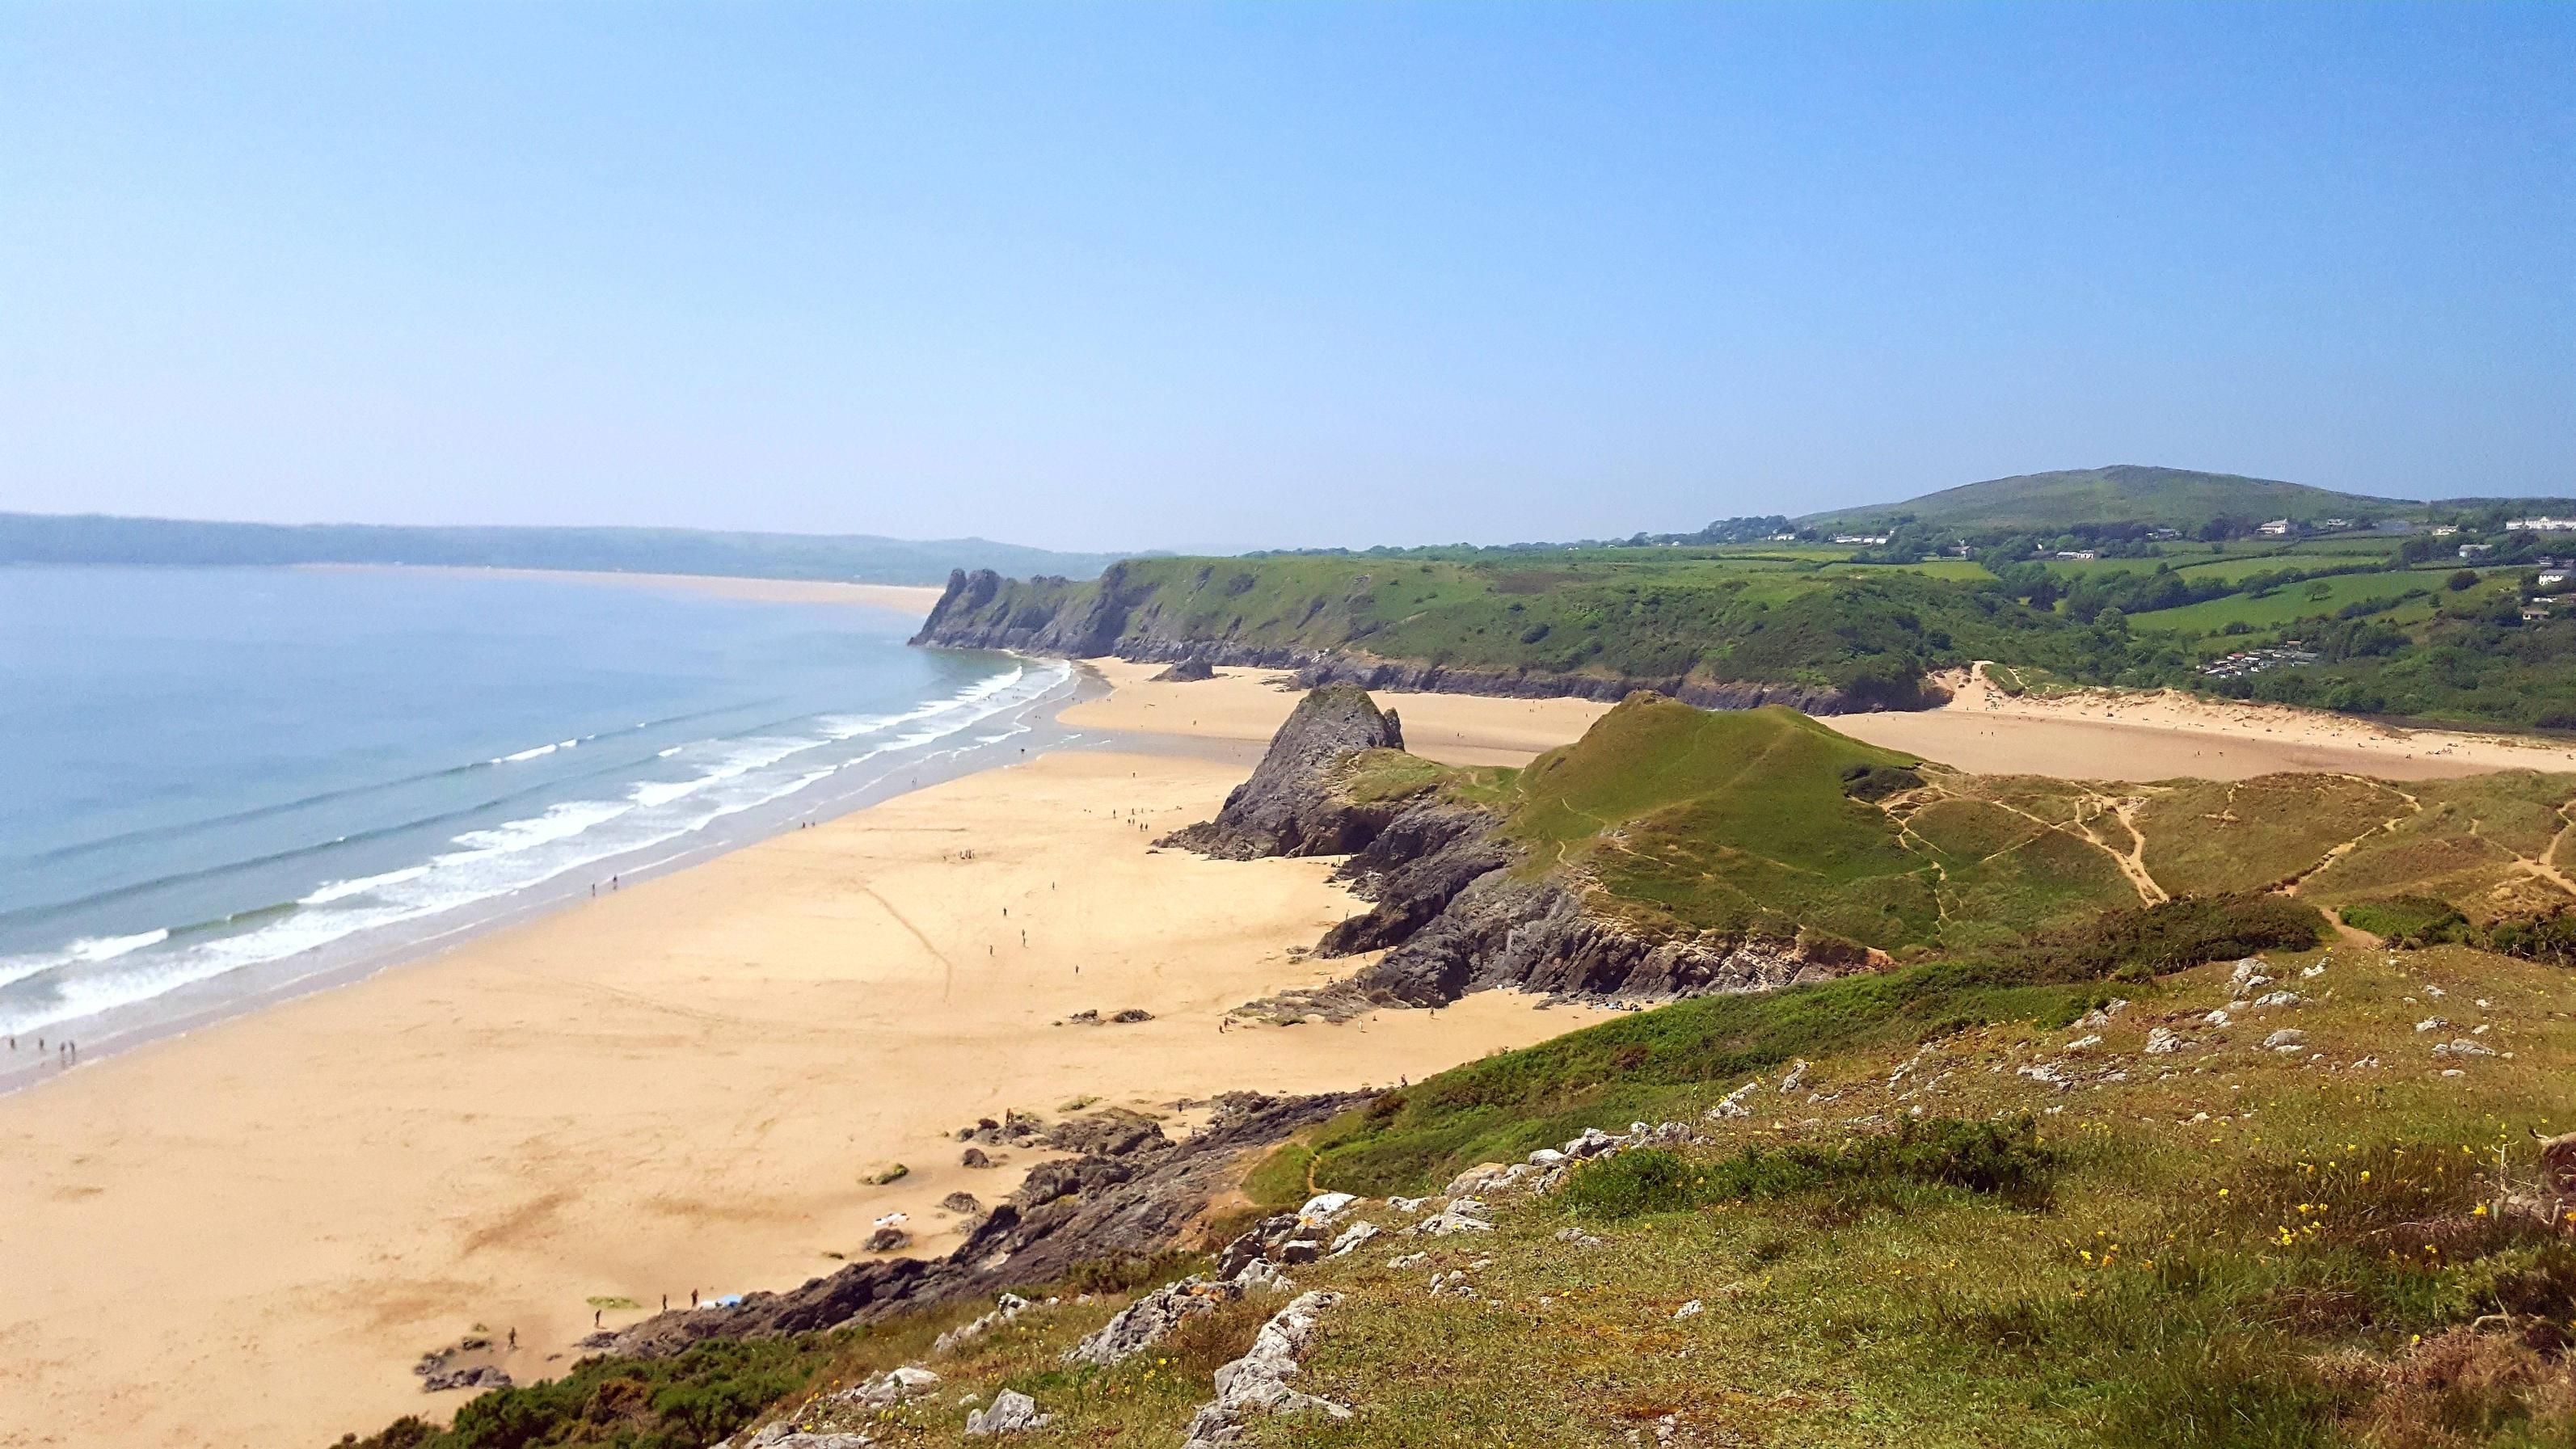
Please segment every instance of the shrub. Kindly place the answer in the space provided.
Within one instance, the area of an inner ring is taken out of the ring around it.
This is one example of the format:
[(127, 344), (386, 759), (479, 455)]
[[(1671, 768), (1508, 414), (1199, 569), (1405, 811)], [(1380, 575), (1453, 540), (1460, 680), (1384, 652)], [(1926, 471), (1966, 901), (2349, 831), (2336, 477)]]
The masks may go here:
[(2035, 1119), (2026, 1114), (2002, 1122), (1968, 1122), (1952, 1119), (1902, 1122), (1894, 1132), (1872, 1134), (1831, 1145), (1800, 1143), (1777, 1147), (1754, 1145), (1713, 1163), (1695, 1164), (1669, 1150), (1645, 1147), (1586, 1164), (1575, 1172), (1558, 1196), (1568, 1208), (1588, 1216), (1618, 1219), (1721, 1202), (1783, 1197), (1819, 1188), (1857, 1185), (1881, 1187), (1902, 1183), (1938, 1185), (1999, 1197), (2022, 1207), (2045, 1203), (2057, 1160), (2038, 1143)]
[(2485, 932), (2485, 947), (2498, 953), (2565, 967), (2576, 967), (2576, 916), (2562, 910), (2542, 916), (2498, 921)]
[(2081, 925), (2045, 933), (2013, 949), (2008, 959), (2026, 981), (2045, 982), (2096, 980), (2122, 973), (2145, 974), (2168, 972), (2267, 950), (2305, 950), (2320, 944), (2328, 930), (2325, 919), (2313, 906), (2281, 896), (2251, 893), (2178, 899), (2149, 906), (2112, 909)]
[(2427, 896), (2408, 895), (2348, 904), (2338, 912), (2343, 923), (2383, 938), (2391, 945), (2410, 949), (2466, 939), (2467, 920), (2450, 902)]

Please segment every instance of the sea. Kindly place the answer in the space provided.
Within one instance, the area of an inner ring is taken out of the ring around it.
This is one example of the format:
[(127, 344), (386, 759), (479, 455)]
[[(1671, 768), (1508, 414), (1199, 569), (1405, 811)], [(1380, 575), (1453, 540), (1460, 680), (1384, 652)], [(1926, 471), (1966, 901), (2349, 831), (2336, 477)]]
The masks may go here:
[(859, 604), (747, 600), (684, 587), (420, 569), (0, 568), (0, 1031), (17, 1042), (0, 1060), (0, 1086), (58, 1067), (65, 1038), (85, 1055), (370, 972), (485, 929), (1040, 747), (1077, 682), (1069, 666), (991, 653), (906, 648), (913, 617)]

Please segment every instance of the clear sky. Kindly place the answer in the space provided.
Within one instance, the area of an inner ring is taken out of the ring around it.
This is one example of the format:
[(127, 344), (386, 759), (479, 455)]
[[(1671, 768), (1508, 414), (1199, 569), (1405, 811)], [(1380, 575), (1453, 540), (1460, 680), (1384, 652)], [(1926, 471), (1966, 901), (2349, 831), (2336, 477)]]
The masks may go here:
[(0, 507), (288, 520), (629, 523), (997, 537), (1062, 547), (1212, 547), (1585, 537), (1885, 499), (2006, 473), (2127, 461), (2216, 469), (2406, 496), (2576, 488), (2576, 5), (1182, 5), (22, 4), (0, 7)]

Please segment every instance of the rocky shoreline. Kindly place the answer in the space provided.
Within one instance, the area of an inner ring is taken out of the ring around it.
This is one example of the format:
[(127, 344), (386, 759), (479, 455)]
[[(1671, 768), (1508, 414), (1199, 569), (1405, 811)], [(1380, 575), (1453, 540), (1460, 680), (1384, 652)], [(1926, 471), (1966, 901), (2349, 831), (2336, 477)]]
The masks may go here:
[(1234, 1092), (1216, 1100), (1214, 1117), (1201, 1131), (1174, 1142), (1152, 1120), (1121, 1112), (1067, 1120), (1033, 1140), (1081, 1154), (1041, 1164), (944, 1259), (891, 1258), (855, 1263), (789, 1291), (751, 1293), (737, 1304), (666, 1311), (584, 1347), (631, 1357), (668, 1358), (701, 1341), (779, 1336), (871, 1322), (898, 1313), (1060, 1279), (1085, 1262), (1151, 1257), (1183, 1241), (1213, 1200), (1236, 1185), (1248, 1154), (1367, 1100), (1366, 1092), (1282, 1098)]

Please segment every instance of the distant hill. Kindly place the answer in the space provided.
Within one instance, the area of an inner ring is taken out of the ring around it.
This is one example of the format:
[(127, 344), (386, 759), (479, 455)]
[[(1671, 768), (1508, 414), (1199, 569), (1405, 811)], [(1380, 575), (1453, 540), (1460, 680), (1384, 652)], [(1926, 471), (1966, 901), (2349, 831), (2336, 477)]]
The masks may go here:
[(2285, 516), (2308, 521), (2326, 517), (2374, 517), (2422, 511), (2422, 503), (2338, 492), (2284, 481), (2139, 465), (2116, 465), (2102, 468), (2054, 471), (1989, 480), (1950, 488), (1900, 502), (1813, 514), (1801, 523), (1880, 524), (1909, 513), (1926, 524), (1979, 529), (2061, 529), (2085, 524), (2138, 523), (2194, 530), (2217, 518), (2264, 520)]
[(1058, 552), (973, 538), (915, 541), (865, 535), (816, 535), (606, 527), (419, 527), (364, 525), (281, 525), (85, 515), (0, 514), (0, 564), (275, 565), (318, 563), (400, 564), (664, 573), (899, 584), (944, 584), (953, 569), (988, 569), (1015, 574), (1094, 578), (1120, 555)]

